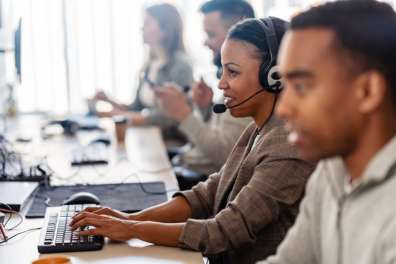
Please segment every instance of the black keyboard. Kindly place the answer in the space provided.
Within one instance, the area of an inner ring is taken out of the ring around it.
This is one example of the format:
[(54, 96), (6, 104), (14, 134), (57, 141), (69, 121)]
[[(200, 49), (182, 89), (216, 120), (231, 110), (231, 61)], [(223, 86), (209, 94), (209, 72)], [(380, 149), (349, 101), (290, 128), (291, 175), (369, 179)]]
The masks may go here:
[(101, 143), (95, 143), (85, 146), (81, 146), (73, 150), (72, 157), (71, 165), (74, 166), (89, 165), (104, 164), (108, 164), (108, 158), (109, 152), (108, 148), (105, 144)]
[(65, 205), (61, 207), (48, 207), (46, 213), (43, 227), (38, 246), (38, 251), (42, 253), (69, 252), (82, 251), (90, 251), (103, 249), (104, 239), (102, 236), (80, 236), (77, 231), (72, 232), (69, 227), (69, 223), (71, 222), (73, 216), (87, 207), (92, 207), (96, 205), (92, 204), (77, 204), (75, 205)]

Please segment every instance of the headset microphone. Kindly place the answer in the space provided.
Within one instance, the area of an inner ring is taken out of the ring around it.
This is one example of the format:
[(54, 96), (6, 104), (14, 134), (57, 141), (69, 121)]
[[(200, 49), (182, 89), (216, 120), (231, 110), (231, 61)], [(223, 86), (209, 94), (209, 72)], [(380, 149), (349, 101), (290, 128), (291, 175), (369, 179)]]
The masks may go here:
[[(212, 109), (214, 113), (220, 114), (225, 112), (227, 108), (225, 105), (226, 104), (215, 104)], [(260, 90), (256, 92), (250, 96), (246, 99), (239, 103), (235, 105), (228, 107), (230, 109), (237, 107), (243, 104), (251, 99), (258, 94), (264, 91), (265, 90), (261, 89)]]
[(214, 113), (220, 114), (225, 112), (227, 108), (225, 105), (226, 104), (216, 104), (212, 107), (214, 108), (212, 109)]

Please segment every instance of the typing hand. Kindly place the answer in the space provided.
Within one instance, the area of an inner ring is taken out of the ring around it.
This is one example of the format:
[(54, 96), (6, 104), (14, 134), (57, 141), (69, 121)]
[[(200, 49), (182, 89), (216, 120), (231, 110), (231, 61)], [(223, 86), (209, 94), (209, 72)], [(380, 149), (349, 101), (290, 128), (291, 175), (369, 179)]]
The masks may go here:
[(213, 98), (213, 92), (211, 88), (206, 84), (202, 78), (201, 79), (201, 80), (193, 85), (191, 92), (192, 94), (192, 100), (194, 104), (202, 108), (206, 108), (210, 106), (212, 102)]
[[(115, 217), (121, 219), (125, 219), (126, 221), (129, 217), (129, 214), (116, 210), (112, 209), (108, 207), (88, 207), (82, 212), (90, 212), (99, 215), (106, 215)], [(71, 223), (72, 224), (75, 222), (74, 219), (73, 220)]]
[(72, 232), (81, 227), (92, 226), (88, 230), (84, 228), (84, 230), (80, 231), (80, 235), (99, 235), (107, 237), (113, 240), (122, 241), (126, 241), (136, 236), (133, 230), (133, 225), (137, 222), (128, 220), (122, 219), (107, 215), (101, 215), (90, 212), (85, 211), (73, 217), (72, 223), (70, 225)]

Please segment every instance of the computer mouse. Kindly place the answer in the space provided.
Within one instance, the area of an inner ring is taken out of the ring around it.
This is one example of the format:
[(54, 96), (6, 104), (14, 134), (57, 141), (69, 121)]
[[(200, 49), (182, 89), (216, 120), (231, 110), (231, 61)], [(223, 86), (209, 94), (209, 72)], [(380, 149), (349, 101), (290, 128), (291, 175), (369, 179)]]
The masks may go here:
[(79, 192), (72, 195), (67, 199), (63, 201), (63, 205), (78, 204), (100, 204), (100, 199), (94, 194), (87, 192)]
[(101, 137), (97, 138), (91, 141), (90, 144), (101, 143), (107, 146), (111, 144), (111, 140), (109, 138), (105, 137)]

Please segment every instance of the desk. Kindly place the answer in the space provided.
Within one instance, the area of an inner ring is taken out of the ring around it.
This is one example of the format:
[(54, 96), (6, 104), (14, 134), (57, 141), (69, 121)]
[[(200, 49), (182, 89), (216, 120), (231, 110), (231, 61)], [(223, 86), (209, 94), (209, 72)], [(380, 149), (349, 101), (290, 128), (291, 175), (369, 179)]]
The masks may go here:
[[(145, 128), (130, 128), (127, 132), (125, 147), (112, 144), (110, 164), (99, 173), (95, 169), (85, 168), (74, 174), (69, 164), (69, 158), (65, 158), (77, 139), (61, 137), (45, 141), (39, 140), (21, 148), (33, 155), (48, 155), (48, 162), (58, 176), (52, 181), (53, 184), (98, 183), (137, 182), (137, 178), (128, 176), (131, 171), (137, 171), (140, 181), (164, 181), (166, 186), (167, 190), (177, 190), (177, 181), (172, 171), (166, 155), (165, 148), (159, 129), (154, 127)], [(203, 259), (200, 253), (175, 248), (156, 246), (136, 239), (132, 239), (126, 243), (106, 243), (102, 251), (63, 253), (59, 255), (71, 256), (73, 264), (98, 263), (132, 263), (136, 264), (143, 263), (187, 263), (203, 263)], [(40, 230), (26, 233), (0, 246), (0, 264), (22, 264), (29, 263), (33, 260), (39, 258), (37, 246)], [(41, 227), (43, 219), (27, 219), (14, 231), (9, 233), (10, 235), (30, 228)], [(11, 131), (18, 131), (18, 127), (37, 127), (38, 121), (32, 117), (11, 125)], [(88, 133), (80, 133), (77, 138), (80, 142), (87, 140)], [(38, 131), (31, 129), (30, 133), (36, 138)], [(112, 131), (111, 124), (107, 122), (106, 126)]]

